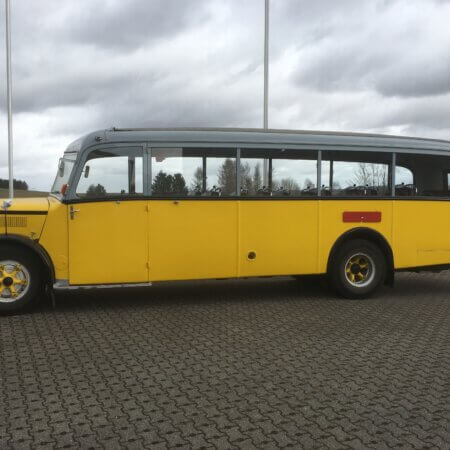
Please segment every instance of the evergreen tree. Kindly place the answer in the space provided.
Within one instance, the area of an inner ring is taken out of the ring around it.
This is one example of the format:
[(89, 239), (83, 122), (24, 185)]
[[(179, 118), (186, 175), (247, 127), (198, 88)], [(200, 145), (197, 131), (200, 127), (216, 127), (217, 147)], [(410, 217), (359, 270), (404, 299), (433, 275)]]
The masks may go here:
[(188, 195), (188, 189), (186, 185), (185, 179), (181, 173), (177, 173), (174, 175), (168, 174), (162, 171), (161, 171), (156, 175), (152, 185), (152, 193), (161, 195), (168, 194)]
[[(13, 185), (14, 189), (21, 190), (28, 190), (28, 185), (25, 181), (21, 180), (13, 179)], [(0, 188), (7, 189), (9, 188), (9, 180), (0, 178)]]
[(236, 163), (234, 159), (227, 158), (219, 169), (218, 174), (218, 184), (221, 189), (222, 195), (230, 195), (235, 194), (236, 190)]
[(157, 194), (167, 194), (172, 192), (173, 177), (169, 174), (161, 171), (155, 176), (152, 186), (152, 193)]
[(185, 180), (182, 174), (180, 173), (176, 173), (172, 178), (172, 193), (180, 195), (187, 195), (188, 193), (188, 189), (187, 189)]
[(94, 198), (103, 197), (107, 194), (106, 190), (103, 185), (99, 184), (95, 185), (93, 184), (91, 185), (90, 185), (86, 193), (86, 197)]

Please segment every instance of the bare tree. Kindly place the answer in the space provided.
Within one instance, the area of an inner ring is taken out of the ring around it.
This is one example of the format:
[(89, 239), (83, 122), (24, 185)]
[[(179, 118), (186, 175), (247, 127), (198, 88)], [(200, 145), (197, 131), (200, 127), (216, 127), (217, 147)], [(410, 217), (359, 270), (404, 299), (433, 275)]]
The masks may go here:
[(260, 163), (257, 163), (254, 169), (253, 180), (253, 189), (254, 193), (256, 193), (261, 189), (262, 185), (262, 181), (261, 172)]
[(251, 170), (250, 166), (248, 162), (244, 162), (246, 163), (241, 163), (240, 170), (241, 188), (242, 190), (246, 190), (249, 194), (253, 194), (253, 184), (251, 174)]
[(220, 188), (223, 195), (231, 195), (235, 193), (236, 189), (236, 161), (227, 157), (218, 171), (218, 184)]
[(283, 189), (287, 191), (292, 192), (300, 191), (300, 187), (298, 183), (292, 178), (291, 177), (287, 177), (282, 179), (278, 181), (273, 182), (273, 189), (274, 191)]
[(200, 191), (202, 190), (203, 182), (203, 168), (199, 166), (195, 171), (194, 174), (193, 179), (190, 186), (192, 191)]
[(387, 187), (387, 183), (388, 171), (387, 166), (383, 164), (371, 163), (359, 163), (358, 168), (355, 174), (353, 180), (348, 184), (353, 184), (361, 186), (367, 186), (377, 188)]

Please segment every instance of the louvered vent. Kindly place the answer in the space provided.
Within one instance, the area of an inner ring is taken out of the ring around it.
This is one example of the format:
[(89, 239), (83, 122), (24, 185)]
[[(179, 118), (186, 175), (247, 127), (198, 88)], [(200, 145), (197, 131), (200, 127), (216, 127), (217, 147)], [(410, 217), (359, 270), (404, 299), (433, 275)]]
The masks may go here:
[(21, 216), (11, 216), (7, 217), (7, 226), (10, 227), (26, 227), (27, 225), (27, 217)]

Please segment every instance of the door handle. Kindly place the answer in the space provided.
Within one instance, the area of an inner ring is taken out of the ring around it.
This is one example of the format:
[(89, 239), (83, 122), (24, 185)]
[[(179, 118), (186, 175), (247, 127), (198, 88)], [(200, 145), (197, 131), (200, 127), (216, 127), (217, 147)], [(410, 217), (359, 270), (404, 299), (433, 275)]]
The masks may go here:
[(76, 212), (80, 212), (80, 209), (74, 209), (73, 206), (70, 206), (70, 219), (73, 220), (74, 220), (74, 217)]

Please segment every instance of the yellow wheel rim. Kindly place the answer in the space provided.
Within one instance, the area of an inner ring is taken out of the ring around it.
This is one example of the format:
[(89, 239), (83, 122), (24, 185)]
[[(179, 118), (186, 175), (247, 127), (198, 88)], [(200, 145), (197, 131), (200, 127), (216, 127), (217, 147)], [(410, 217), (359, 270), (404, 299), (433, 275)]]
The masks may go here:
[(0, 261), (0, 302), (5, 303), (10, 303), (18, 300), (26, 294), (29, 288), (30, 279), (30, 275), (26, 267), (17, 261), (9, 260)]
[(344, 270), (346, 280), (353, 286), (358, 287), (362, 287), (366, 286), (371, 283), (375, 276), (375, 265), (372, 258), (368, 255), (363, 253), (358, 253), (351, 256), (346, 262)]

